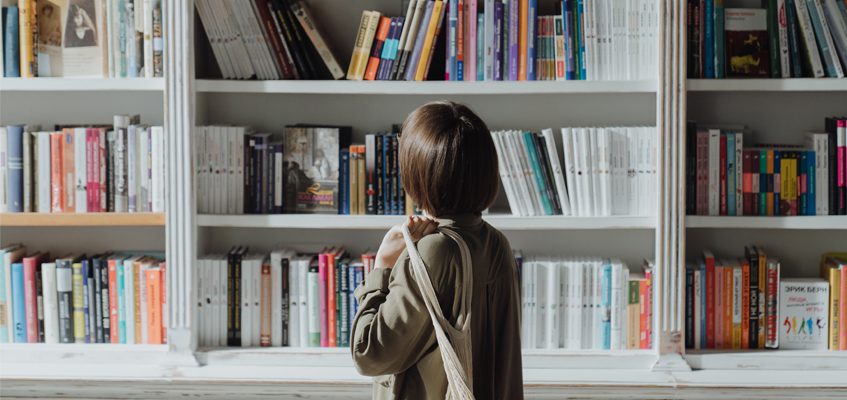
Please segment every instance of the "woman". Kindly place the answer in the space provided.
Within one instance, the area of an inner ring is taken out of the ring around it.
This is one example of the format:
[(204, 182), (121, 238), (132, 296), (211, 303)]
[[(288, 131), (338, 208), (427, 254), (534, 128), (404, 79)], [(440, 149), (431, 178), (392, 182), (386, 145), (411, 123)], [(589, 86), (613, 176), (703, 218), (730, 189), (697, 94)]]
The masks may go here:
[[(433, 102), (412, 111), (404, 123), (399, 141), (399, 158), (402, 181), (407, 192), (428, 217), (409, 217), (406, 223), (426, 266), (444, 316), (455, 324), (463, 278), (458, 244), (435, 229), (439, 227), (455, 230), (469, 246), (473, 267), (473, 291), (471, 299), (471, 327), (473, 390), (476, 399), (523, 399), (520, 341), (518, 279), (511, 248), (506, 237), (481, 219), (481, 212), (491, 205), (499, 190), (497, 157), (491, 135), (484, 122), (465, 106), (450, 102)], [(386, 235), (377, 253), (375, 268), (355, 291), (360, 306), (352, 328), (351, 349), (359, 373), (375, 377), (374, 399), (443, 399), (447, 389), (447, 380), (431, 320), (412, 272), (400, 226), (395, 226)]]

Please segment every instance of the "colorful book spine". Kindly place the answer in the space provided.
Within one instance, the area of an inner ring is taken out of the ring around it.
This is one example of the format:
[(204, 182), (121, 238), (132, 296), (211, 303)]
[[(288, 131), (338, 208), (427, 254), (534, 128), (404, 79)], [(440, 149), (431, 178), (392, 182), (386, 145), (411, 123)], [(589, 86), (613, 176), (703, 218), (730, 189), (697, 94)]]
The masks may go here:
[(24, 268), (22, 262), (16, 262), (7, 267), (11, 269), (11, 293), (12, 315), (13, 341), (16, 343), (28, 343), (27, 333), (25, 283)]
[(24, 294), (25, 322), (26, 342), (31, 343), (37, 343), (40, 341), (39, 314), (44, 315), (39, 312), (38, 292), (37, 271), (39, 267), (39, 255), (25, 257), (22, 262), (23, 272), (23, 290)]
[(85, 295), (84, 291), (82, 269), (82, 265), (80, 260), (75, 260), (72, 265), (72, 295), (73, 317), (73, 335), (75, 343), (86, 343), (85, 333), (86, 322), (84, 312)]

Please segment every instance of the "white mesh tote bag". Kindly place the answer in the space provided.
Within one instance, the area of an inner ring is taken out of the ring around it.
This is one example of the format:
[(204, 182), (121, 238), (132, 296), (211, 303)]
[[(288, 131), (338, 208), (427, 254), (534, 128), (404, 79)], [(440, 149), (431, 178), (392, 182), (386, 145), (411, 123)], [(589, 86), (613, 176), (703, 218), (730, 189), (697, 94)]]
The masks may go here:
[(470, 326), (471, 312), (470, 308), (473, 288), (472, 264), (469, 250), (466, 243), (455, 231), (444, 228), (439, 228), (439, 232), (445, 234), (457, 243), (460, 249), (463, 281), (460, 296), (460, 307), (455, 326), (444, 317), (425, 265), (412, 240), (408, 227), (404, 225), (402, 231), (411, 263), (412, 271), (419, 288), (432, 321), (443, 362), (448, 384), (446, 399), (453, 400), (474, 400), (472, 391), (473, 383), (471, 335)]

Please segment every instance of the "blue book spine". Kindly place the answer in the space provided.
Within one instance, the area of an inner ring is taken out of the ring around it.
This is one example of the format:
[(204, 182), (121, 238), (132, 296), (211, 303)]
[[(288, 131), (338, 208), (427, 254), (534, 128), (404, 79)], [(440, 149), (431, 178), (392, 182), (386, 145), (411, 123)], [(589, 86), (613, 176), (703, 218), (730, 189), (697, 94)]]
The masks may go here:
[(4, 8), (4, 15), (3, 13), (5, 30), (4, 35), (4, 44), (3, 48), (4, 54), (4, 77), (20, 77), (20, 62), (19, 39), (19, 14), (17, 5)]
[(484, 13), (478, 13), (477, 16), (476, 50), (476, 81), (484, 81), (485, 77), (484, 76), (485, 70), (484, 66), (485, 52), (485, 46), (484, 17)]
[(715, 51), (714, 55), (715, 77), (722, 80), (725, 76), (725, 30), (724, 26), (725, 22), (724, 0), (714, 0), (714, 11), (715, 15), (714, 20), (714, 41)]
[(807, 177), (806, 181), (807, 193), (807, 210), (806, 215), (816, 215), (816, 189), (815, 191), (817, 177), (815, 171), (816, 155), (814, 151), (807, 151)]
[(806, 185), (808, 182), (808, 151), (799, 151), (798, 170), (798, 176), (800, 177), (797, 190), (799, 201), (797, 215), (807, 215), (808, 201), (808, 190)]
[(821, 58), (825, 61), (825, 65), (828, 77), (837, 77), (837, 71), (834, 63), (840, 61), (834, 60), (830, 52), (830, 48), (825, 38), (826, 31), (825, 31), (821, 20), (822, 16), (817, 11), (814, 0), (806, 0), (806, 3), (817, 41), (821, 54)]
[(585, 26), (584, 21), (584, 0), (577, 0), (577, 11), (575, 29), (575, 39), (578, 43), (578, 57), (579, 79), (584, 80), (586, 79), (585, 52), (584, 29)]
[(706, 281), (706, 270), (705, 263), (701, 262), (699, 266), (701, 279), (700, 282), (701, 286), (700, 295), (700, 321), (698, 322), (700, 325), (700, 338), (701, 348), (707, 348), (707, 329), (706, 320), (707, 304)]
[[(89, 276), (89, 269), (91, 265), (89, 260), (83, 259), (81, 263), (82, 264), (83, 300), (84, 321), (91, 321), (90, 317), (90, 313), (93, 312), (90, 302), (90, 292), (93, 288), (89, 286), (89, 281), (87, 277)], [(90, 324), (86, 323), (84, 325), (85, 339), (85, 343), (92, 343), (97, 341), (92, 339), (93, 337)]]
[(349, 332), (352, 332), (352, 322), (356, 316), (355, 297), (353, 294), (354, 291), (357, 286), (355, 281), (356, 279), (356, 270), (353, 264), (348, 264), (344, 266), (347, 268), (347, 274), (346, 276), (348, 280), (347, 285), (347, 291), (346, 295), (348, 299), (347, 305), (348, 307), (348, 313), (349, 317), (348, 322), (350, 326)]
[(513, 0), (509, 2), (510, 7), (509, 16), (508, 40), (509, 62), (509, 80), (518, 81), (519, 54), (519, 5), (517, 0)]
[(562, 5), (563, 21), (564, 45), (566, 76), (566, 80), (575, 80), (575, 74), (574, 35), (574, 14), (572, 6), (573, 4), (573, 0), (563, 0)]
[(536, 57), (536, 50), (535, 46), (536, 40), (537, 0), (528, 0), (527, 29), (527, 46), (526, 75), (526, 80), (536, 80), (536, 67), (535, 63)]
[(385, 70), (389, 65), (389, 61), (392, 56), (394, 49), (395, 35), (397, 31), (399, 17), (392, 17), (391, 19), (389, 32), (383, 45), (382, 51), (380, 54), (380, 62), (378, 67), (378, 71), (376, 75), (376, 80), (384, 80)]
[(7, 127), (7, 159), (6, 178), (7, 212), (23, 212), (23, 143), (24, 127), (21, 125), (11, 125)]
[(705, 78), (715, 78), (715, 65), (714, 61), (715, 57), (715, 21), (714, 0), (704, 0), (704, 20), (705, 24), (704, 31), (704, 46), (703, 69)]
[(117, 295), (118, 305), (117, 309), (118, 313), (118, 333), (119, 343), (126, 343), (126, 303), (125, 294), (124, 263), (120, 262), (116, 267), (116, 277)]
[(607, 350), (611, 349), (611, 316), (612, 268), (611, 264), (607, 263), (603, 265), (601, 280), (602, 289), (601, 310), (603, 311), (601, 323), (601, 335), (602, 349)]
[(401, 204), (402, 199), (400, 187), (399, 154), (399, 144), (396, 134), (390, 134), (389, 138), (391, 145), (392, 152), (390, 156), (391, 163), (392, 179), (391, 185), (392, 207), (394, 215), (402, 215), (404, 210)]
[[(800, 43), (800, 36), (795, 7), (794, 0), (785, 0), (785, 15), (788, 34), (790, 55), (789, 57), (791, 64), (791, 77), (795, 78), (803, 76), (802, 61), (802, 51)], [(847, 15), (845, 15), (845, 21), (847, 21)]]
[(12, 304), (13, 308), (12, 313), (12, 323), (15, 343), (27, 343), (26, 315), (25, 306), (25, 296), (23, 263), (13, 263), (11, 266), (11, 274)]
[(433, 12), (434, 2), (430, 1), (426, 3), (426, 9), (420, 24), (419, 30), (416, 36), (415, 44), (406, 71), (405, 80), (410, 81), (414, 81), (418, 65), (420, 61), (424, 38), (427, 32), (428, 22), (432, 16)]
[(774, 183), (773, 187), (774, 191), (774, 203), (773, 207), (775, 216), (781, 215), (781, 203), (780, 199), (781, 187), (781, 170), (780, 166), (781, 160), (781, 152), (778, 150), (774, 150), (774, 160), (773, 175)]
[(736, 183), (735, 146), (736, 148), (734, 132), (727, 135), (726, 161), (727, 177), (726, 181), (727, 187), (726, 191), (727, 195), (727, 214), (731, 216), (736, 216)]
[(446, 72), (447, 76), (447, 80), (453, 81), (457, 79), (457, 48), (458, 10), (454, 1), (453, 3), (447, 3), (448, 11), (448, 22), (449, 26), (446, 50), (447, 48)]
[(340, 185), (338, 193), (339, 197), (339, 214), (350, 215), (349, 169), (349, 149), (341, 149), (340, 154), (340, 176), (339, 183)]
[(545, 215), (552, 215), (553, 213), (552, 207), (546, 194), (547, 192), (541, 172), (538, 156), (535, 150), (533, 135), (531, 132), (524, 132), (523, 138), (526, 145), (530, 163), (538, 189), (537, 195), (539, 196), (544, 210)]
[(494, 47), (493, 64), (493, 79), (498, 81), (503, 80), (503, 69), (504, 65), (503, 60), (503, 30), (504, 26), (503, 21), (504, 7), (502, 2), (495, 0), (494, 11), (494, 42), (493, 49)]

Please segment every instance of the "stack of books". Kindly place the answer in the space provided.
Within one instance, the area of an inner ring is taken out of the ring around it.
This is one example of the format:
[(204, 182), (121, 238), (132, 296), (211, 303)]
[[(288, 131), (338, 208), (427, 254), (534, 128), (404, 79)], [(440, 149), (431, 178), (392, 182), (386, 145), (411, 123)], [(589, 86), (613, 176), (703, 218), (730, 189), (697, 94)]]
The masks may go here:
[(0, 30), (0, 42), (3, 50), (0, 54), (0, 76), (29, 78), (36, 77), (97, 77), (128, 78), (141, 77), (150, 78), (163, 76), (163, 54), (164, 50), (162, 0), (68, 0), (55, 1), (19, 0), (17, 6), (2, 7), (2, 26)]
[(769, 216), (824, 215), (847, 215), (847, 118), (826, 118), (824, 133), (810, 132), (803, 135), (804, 145), (784, 144), (761, 144), (745, 147), (750, 141), (750, 132), (742, 126), (721, 127), (689, 123), (687, 130), (687, 211), (688, 215)]
[(0, 249), (0, 317), (0, 342), (31, 343), (104, 343), (127, 344), (164, 344), (167, 337), (166, 263), (162, 253), (113, 252), (94, 255), (69, 255), (52, 258), (48, 252), (28, 252), (23, 245), (16, 244)]
[(618, 260), (602, 258), (580, 258), (523, 260), (520, 273), (522, 314), (521, 331), (522, 349), (612, 350), (633, 349), (651, 349), (653, 344), (652, 323), (652, 295), (653, 263), (646, 260), (640, 273), (631, 273), (627, 265)]
[(164, 212), (165, 202), (164, 188), (165, 182), (164, 134), (162, 126), (141, 125), (139, 115), (116, 115), (112, 125), (97, 125), (79, 126), (57, 125), (51, 130), (42, 130), (39, 126), (11, 125), (0, 128), (0, 198), (0, 212), (38, 212), (42, 213), (77, 212)]
[(763, 8), (725, 8), (723, 0), (689, 0), (687, 28), (688, 52), (687, 64), (690, 78), (760, 77), (785, 78), (810, 77), (828, 77), (843, 78), (847, 62), (847, 5), (841, 0), (762, 0)]

